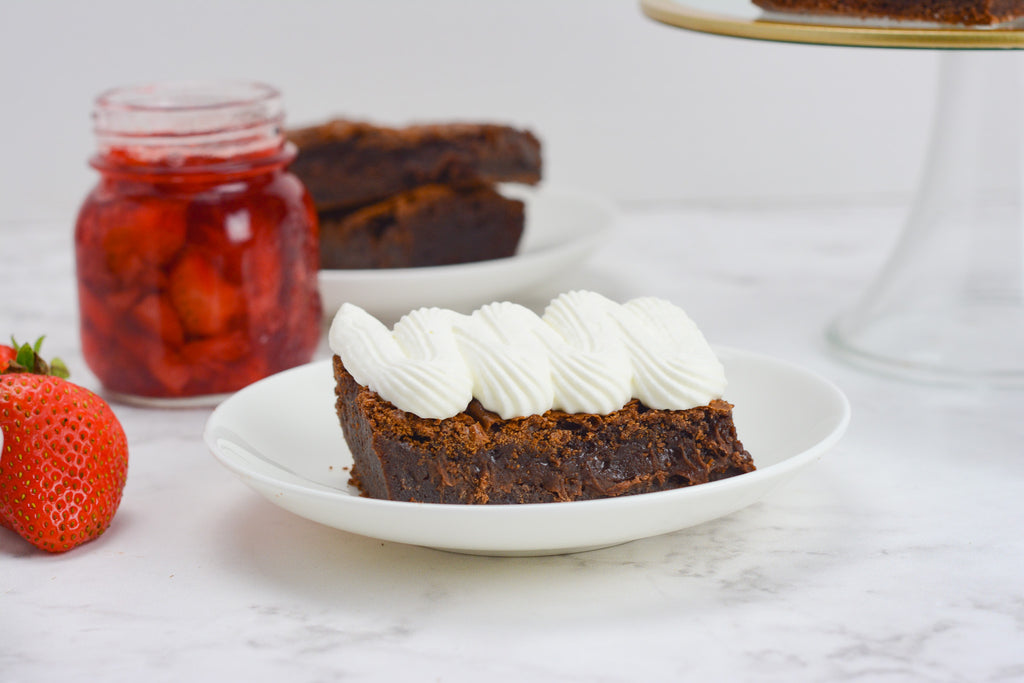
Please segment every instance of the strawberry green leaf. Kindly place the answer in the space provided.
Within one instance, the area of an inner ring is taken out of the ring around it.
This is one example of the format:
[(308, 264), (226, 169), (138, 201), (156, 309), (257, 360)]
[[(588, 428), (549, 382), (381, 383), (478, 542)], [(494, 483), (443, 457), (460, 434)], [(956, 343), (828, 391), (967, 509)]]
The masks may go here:
[(59, 358), (53, 358), (50, 362), (50, 374), (66, 380), (70, 375), (70, 372), (64, 362)]
[(50, 375), (66, 379), (70, 374), (65, 363), (57, 357), (50, 363), (48, 363), (38, 354), (45, 336), (40, 336), (32, 346), (27, 343), (19, 344), (12, 335), (11, 341), (17, 355), (0, 374), (29, 373), (33, 374)]

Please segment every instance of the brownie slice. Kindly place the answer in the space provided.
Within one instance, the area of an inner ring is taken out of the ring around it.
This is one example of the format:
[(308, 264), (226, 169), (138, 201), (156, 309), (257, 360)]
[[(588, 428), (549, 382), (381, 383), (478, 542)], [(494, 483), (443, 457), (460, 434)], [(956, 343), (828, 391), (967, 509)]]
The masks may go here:
[(651, 410), (635, 399), (611, 415), (571, 414), (552, 410), (544, 414), (505, 420), (473, 401), (465, 411), (445, 420), (423, 419), (399, 409), (353, 379), (338, 356), (334, 357), (338, 417), (354, 461), (352, 480), (367, 497), (414, 502), (488, 504), (574, 501), (661, 491), (718, 480), (755, 470), (754, 464), (737, 437), (729, 402), (714, 400), (708, 406), (679, 411)]
[(524, 206), (522, 202), (504, 197), (490, 187), (455, 188), (438, 185), (429, 185), (405, 192), (394, 197), (351, 212), (343, 211), (320, 213), (320, 247), (321, 267), (327, 269), (423, 267), (487, 260), (513, 256), (524, 228)]
[(991, 25), (1014, 20), (1024, 15), (1024, 0), (753, 0), (754, 4), (768, 11), (793, 12), (863, 18), (885, 18), (901, 20), (936, 22), (946, 24), (979, 25)]
[(321, 125), (289, 131), (288, 137), (298, 148), (298, 156), (290, 168), (305, 184), (319, 210), (358, 207), (424, 184), (470, 185), (491, 184), (499, 182), (538, 183), (541, 176), (541, 153), (539, 140), (529, 131), (493, 124), (460, 123), (415, 125), (403, 128), (392, 128), (339, 119)]

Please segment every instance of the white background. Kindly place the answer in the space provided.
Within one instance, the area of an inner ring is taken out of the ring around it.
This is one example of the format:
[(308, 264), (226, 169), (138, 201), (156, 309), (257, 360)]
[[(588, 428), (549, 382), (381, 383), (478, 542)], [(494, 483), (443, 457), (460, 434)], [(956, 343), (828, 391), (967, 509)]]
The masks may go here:
[(903, 203), (909, 200), (921, 167), (931, 119), (937, 68), (937, 56), (930, 52), (785, 45), (695, 34), (654, 23), (630, 0), (518, 0), (514, 2), (301, 0), (292, 2), (95, 0), (91, 2), (3, 2), (0, 6), (0, 127), (4, 136), (4, 160), (0, 167), (0, 225), (39, 220), (70, 220), (95, 176), (86, 163), (92, 147), (89, 114), (94, 95), (116, 85), (180, 78), (235, 78), (263, 80), (284, 90), (290, 124), (311, 123), (337, 114), (389, 123), (444, 119), (495, 120), (533, 128), (545, 142), (548, 182), (596, 190), (617, 201), (757, 205), (798, 202)]

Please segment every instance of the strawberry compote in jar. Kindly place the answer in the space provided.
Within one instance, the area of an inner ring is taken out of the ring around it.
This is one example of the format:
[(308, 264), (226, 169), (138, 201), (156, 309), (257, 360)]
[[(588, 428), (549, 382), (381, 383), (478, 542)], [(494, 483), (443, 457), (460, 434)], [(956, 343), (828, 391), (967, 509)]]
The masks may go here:
[(283, 102), (277, 90), (261, 84), (186, 82), (117, 89), (98, 96), (93, 114), (98, 151), (91, 161), (101, 178), (80, 209), (75, 236), (82, 344), (86, 361), (108, 391), (122, 399), (154, 404), (210, 401), (273, 373), (309, 361), (318, 342), (321, 311), (317, 283), (317, 222), (312, 203), (302, 183), (285, 169), (296, 153), (283, 137)]

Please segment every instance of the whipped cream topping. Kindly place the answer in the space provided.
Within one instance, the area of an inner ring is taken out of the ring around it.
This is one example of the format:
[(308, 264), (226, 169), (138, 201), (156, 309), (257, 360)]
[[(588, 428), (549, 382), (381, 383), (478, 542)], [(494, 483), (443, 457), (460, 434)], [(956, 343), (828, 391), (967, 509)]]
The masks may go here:
[(682, 410), (704, 405), (722, 396), (726, 385), (724, 369), (699, 330), (682, 309), (665, 300), (651, 297), (635, 299), (620, 305), (594, 292), (572, 291), (553, 299), (541, 317), (523, 306), (507, 302), (487, 304), (468, 316), (439, 308), (422, 308), (405, 315), (391, 330), (357, 306), (345, 303), (335, 316), (329, 334), (330, 349), (339, 356), (353, 378), (399, 408), (424, 418), (445, 419), (464, 410), (472, 398), (505, 419), (543, 413), (551, 409), (574, 413), (608, 414), (622, 407), (633, 397), (653, 409)]

